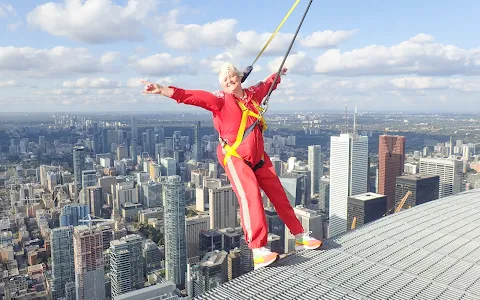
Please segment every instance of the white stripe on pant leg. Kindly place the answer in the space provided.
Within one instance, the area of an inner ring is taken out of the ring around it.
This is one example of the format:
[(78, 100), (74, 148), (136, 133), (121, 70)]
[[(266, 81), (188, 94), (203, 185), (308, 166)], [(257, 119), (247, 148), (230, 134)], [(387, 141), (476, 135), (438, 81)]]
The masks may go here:
[(248, 236), (248, 242), (252, 242), (252, 234), (251, 221), (249, 212), (248, 203), (245, 192), (238, 175), (234, 165), (231, 159), (231, 157), (230, 156), (227, 160), (227, 165), (231, 173), (232, 177), (232, 178), (237, 189), (238, 193), (240, 197), (243, 220), (244, 226), (247, 232)]

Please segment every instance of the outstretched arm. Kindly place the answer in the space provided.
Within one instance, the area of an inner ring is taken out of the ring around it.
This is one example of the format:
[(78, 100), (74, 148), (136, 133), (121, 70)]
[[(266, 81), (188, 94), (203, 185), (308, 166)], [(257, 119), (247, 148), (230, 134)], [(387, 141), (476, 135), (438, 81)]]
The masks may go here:
[[(257, 101), (260, 102), (265, 98), (273, 83), (275, 79), (276, 75), (276, 73), (274, 73), (266, 78), (265, 80), (260, 82), (256, 85), (249, 87), (248, 90), (252, 92)], [(282, 71), (278, 77), (274, 86), (273, 89), (274, 91), (277, 87), (277, 86), (281, 81), (281, 75), (285, 75), (287, 69), (283, 67)]]
[(156, 84), (143, 81), (141, 82), (146, 85), (143, 94), (159, 94), (171, 98), (175, 100), (179, 103), (201, 107), (207, 110), (212, 111), (217, 111), (221, 110), (224, 104), (224, 99), (222, 94), (214, 94), (206, 91), (198, 90), (187, 90), (171, 86), (166, 87)]

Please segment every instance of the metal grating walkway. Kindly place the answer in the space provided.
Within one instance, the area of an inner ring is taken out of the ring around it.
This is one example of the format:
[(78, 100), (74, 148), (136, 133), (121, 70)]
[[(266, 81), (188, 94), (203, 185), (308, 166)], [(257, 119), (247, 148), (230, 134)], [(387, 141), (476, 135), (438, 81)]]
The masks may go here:
[(426, 300), (441, 299), (451, 300), (460, 299), (480, 299), (480, 189), (466, 192), (427, 203), (378, 220), (326, 241), (321, 250), (311, 251), (302, 251), (281, 260), (269, 267), (248, 273), (206, 293), (195, 299), (239, 299), (353, 299), (422, 299)]

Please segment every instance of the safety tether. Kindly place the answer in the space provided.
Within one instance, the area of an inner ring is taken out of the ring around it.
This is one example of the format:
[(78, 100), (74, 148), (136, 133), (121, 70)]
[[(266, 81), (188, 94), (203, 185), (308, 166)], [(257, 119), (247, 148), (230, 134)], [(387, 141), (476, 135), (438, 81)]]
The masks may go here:
[(272, 34), (263, 47), (256, 57), (253, 63), (245, 69), (244, 74), (241, 80), (242, 83), (246, 80), (253, 69), (253, 66), (257, 61), (266, 49), (278, 32), (289, 17), (296, 7), (300, 1), (301, 0), (296, 0), (296, 1), (292, 6), (276, 29)]
[[(287, 51), (284, 57), (282, 62), (279, 67), (273, 82), (271, 85), (269, 90), (266, 96), (263, 100), (260, 105), (261, 109), (260, 116), (264, 115), (268, 108), (268, 101), (273, 91), (275, 85), (286, 61), (295, 41), (311, 5), (314, 0), (310, 0), (308, 5), (300, 22), (294, 35)], [(246, 138), (255, 127), (258, 123), (257, 119), (245, 132), (243, 138)]]
[[(243, 140), (252, 132), (256, 125), (260, 122), (262, 123), (262, 133), (267, 129), (267, 125), (263, 116), (268, 108), (268, 101), (275, 85), (282, 70), (286, 60), (291, 50), (305, 18), (311, 5), (314, 0), (310, 0), (308, 5), (294, 35), (286, 53), (267, 94), (260, 104), (260, 105), (252, 99), (254, 105), (258, 112), (258, 114), (248, 109), (242, 102), (238, 101), (238, 104), (242, 110), (242, 117), (239, 129), (237, 133), (236, 141), (231, 146), (219, 136), (219, 140), (226, 152), (223, 162), (226, 165), (228, 158), (234, 156), (243, 159), (236, 151), (236, 150)], [(299, 2), (301, 0), (297, 0), (287, 14), (255, 59), (254, 63), (257, 61), (273, 38), (283, 25)], [(247, 68), (248, 73), (244, 73), (242, 80), (243, 83), (253, 69), (253, 64)], [(246, 128), (247, 121), (249, 116), (256, 118), (253, 124)], [(258, 166), (251, 166), (255, 169)]]

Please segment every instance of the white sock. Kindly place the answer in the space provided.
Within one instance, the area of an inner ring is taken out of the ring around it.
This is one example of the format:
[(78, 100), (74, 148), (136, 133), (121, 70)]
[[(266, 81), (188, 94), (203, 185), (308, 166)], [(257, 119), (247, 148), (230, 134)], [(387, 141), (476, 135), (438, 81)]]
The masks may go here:
[(295, 239), (301, 239), (303, 237), (304, 233), (300, 233), (295, 235)]

